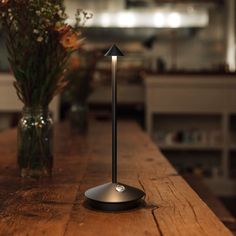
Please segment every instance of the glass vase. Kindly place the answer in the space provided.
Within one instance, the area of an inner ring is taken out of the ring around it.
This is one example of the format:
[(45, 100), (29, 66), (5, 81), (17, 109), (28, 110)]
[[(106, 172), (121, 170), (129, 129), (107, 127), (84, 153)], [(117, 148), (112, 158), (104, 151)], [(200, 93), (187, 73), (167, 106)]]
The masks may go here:
[(17, 137), (18, 143), (18, 163), (21, 177), (31, 177), (35, 178), (46, 177), (51, 176), (52, 172), (53, 162), (53, 121), (48, 109), (49, 108), (37, 108), (25, 107), (22, 112), (22, 115), (18, 125), (18, 133)]

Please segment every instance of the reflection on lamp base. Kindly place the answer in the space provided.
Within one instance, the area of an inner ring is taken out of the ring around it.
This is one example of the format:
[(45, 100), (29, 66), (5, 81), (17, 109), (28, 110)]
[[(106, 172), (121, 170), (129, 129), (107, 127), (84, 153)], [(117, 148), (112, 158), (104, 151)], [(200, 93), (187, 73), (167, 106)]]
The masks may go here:
[(124, 184), (118, 183), (107, 183), (90, 189), (85, 192), (85, 196), (87, 200), (87, 203), (93, 208), (98, 210), (107, 211), (120, 211), (129, 210), (138, 207), (142, 201), (142, 199), (145, 195), (145, 193), (141, 190)]

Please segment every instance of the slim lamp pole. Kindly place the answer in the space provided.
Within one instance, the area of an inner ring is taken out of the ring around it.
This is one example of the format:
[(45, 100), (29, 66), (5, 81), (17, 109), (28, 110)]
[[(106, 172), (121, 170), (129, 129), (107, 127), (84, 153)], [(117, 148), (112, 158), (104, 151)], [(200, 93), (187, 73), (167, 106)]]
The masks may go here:
[(117, 56), (112, 56), (112, 183), (117, 183), (117, 107), (117, 83), (116, 79), (117, 61)]

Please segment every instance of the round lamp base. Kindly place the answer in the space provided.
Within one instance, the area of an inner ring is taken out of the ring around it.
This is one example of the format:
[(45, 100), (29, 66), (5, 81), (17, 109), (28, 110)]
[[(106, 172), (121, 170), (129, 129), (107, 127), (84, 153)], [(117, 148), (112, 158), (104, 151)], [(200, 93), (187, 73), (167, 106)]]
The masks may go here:
[(138, 207), (142, 201), (142, 199), (145, 195), (145, 193), (141, 190), (124, 184), (118, 183), (108, 183), (90, 189), (85, 192), (85, 196), (87, 200), (87, 203), (93, 208), (98, 210), (107, 211), (120, 211), (129, 210)]

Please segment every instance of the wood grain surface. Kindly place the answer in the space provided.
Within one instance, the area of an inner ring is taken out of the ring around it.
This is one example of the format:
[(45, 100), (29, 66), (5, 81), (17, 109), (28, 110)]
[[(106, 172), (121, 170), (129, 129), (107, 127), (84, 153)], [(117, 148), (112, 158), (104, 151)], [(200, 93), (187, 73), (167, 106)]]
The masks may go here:
[(119, 181), (131, 185), (141, 188), (146, 192), (145, 203), (139, 208), (131, 211), (106, 213), (91, 210), (84, 202), (84, 191), (89, 188), (103, 183), (110, 182), (111, 170), (111, 124), (107, 122), (90, 122), (89, 133), (84, 136), (77, 136), (67, 124), (56, 125), (55, 136), (55, 161), (53, 178), (40, 180), (24, 179), (19, 178), (16, 162), (16, 130), (11, 130), (0, 134), (0, 235), (4, 236), (15, 235), (36, 236), (40, 235), (59, 236), (107, 236), (136, 236), (147, 235), (164, 236), (168, 235), (205, 236), (219, 236), (232, 235), (229, 231), (189, 186), (162, 155), (146, 134), (134, 122), (122, 121), (118, 123), (119, 134), (118, 138), (119, 156)]

